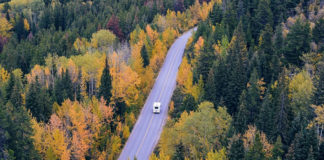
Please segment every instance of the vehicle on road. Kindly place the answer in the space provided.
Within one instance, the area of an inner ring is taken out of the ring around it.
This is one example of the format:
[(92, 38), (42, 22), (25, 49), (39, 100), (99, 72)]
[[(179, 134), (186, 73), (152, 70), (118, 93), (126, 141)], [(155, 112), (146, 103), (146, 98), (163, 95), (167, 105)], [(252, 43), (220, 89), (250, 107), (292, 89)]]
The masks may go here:
[(161, 103), (159, 102), (154, 102), (153, 107), (153, 113), (155, 113), (159, 114), (160, 112), (161, 107)]

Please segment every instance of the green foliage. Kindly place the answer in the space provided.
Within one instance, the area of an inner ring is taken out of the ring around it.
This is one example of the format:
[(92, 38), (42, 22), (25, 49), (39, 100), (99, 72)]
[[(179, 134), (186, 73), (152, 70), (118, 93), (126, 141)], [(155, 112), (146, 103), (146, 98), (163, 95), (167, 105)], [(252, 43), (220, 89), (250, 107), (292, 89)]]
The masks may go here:
[(71, 79), (67, 69), (64, 73), (63, 69), (62, 68), (61, 76), (55, 80), (54, 89), (54, 93), (55, 101), (59, 104), (60, 104), (66, 99), (74, 100), (73, 88)]
[(258, 4), (258, 7), (256, 11), (256, 14), (253, 20), (252, 31), (252, 36), (258, 43), (258, 39), (261, 30), (263, 30), (266, 26), (268, 23), (272, 28), (273, 24), (273, 16), (272, 12), (270, 8), (270, 0), (260, 0)]
[(2, 140), (4, 145), (4, 151), (0, 154), (0, 158), (4, 157), (10, 159), (39, 159), (37, 151), (34, 148), (33, 141), (30, 137), (33, 135), (33, 131), (31, 127), (30, 120), (31, 119), (26, 110), (23, 106), (14, 107), (9, 101), (6, 105), (1, 105), (0, 108), (1, 112), (0, 113), (0, 131), (5, 132), (1, 136), (0, 140)]
[(26, 108), (30, 110), (33, 116), (34, 117), (39, 121), (47, 122), (49, 119), (52, 113), (52, 101), (46, 88), (42, 88), (39, 82), (38, 81), (38, 77), (36, 77), (36, 79), (34, 83), (30, 84), (28, 91), (26, 94)]
[(278, 136), (276, 141), (272, 150), (272, 159), (275, 160), (279, 159), (283, 159), (284, 152), (283, 148), (284, 150), (283, 145), (281, 139), (281, 138), (282, 137)]
[(244, 39), (243, 27), (241, 21), (234, 33), (232, 40), (228, 49), (228, 55), (226, 60), (227, 66), (227, 80), (226, 78), (227, 83), (225, 87), (226, 92), (224, 96), (225, 106), (227, 106), (230, 114), (234, 114), (238, 111), (239, 97), (244, 89), (247, 82), (247, 54), (246, 45)]
[[(313, 31), (313, 38), (316, 43), (318, 43), (319, 47), (322, 44), (323, 44), (324, 34), (323, 27), (324, 29), (324, 19), (322, 18), (320, 18), (316, 23), (314, 28)], [(323, 49), (323, 47), (321, 47), (319, 48)]]
[(263, 150), (263, 145), (260, 138), (260, 134), (258, 132), (255, 137), (253, 145), (249, 150), (246, 155), (245, 159), (253, 159), (264, 160), (266, 159), (265, 154)]
[(104, 69), (101, 77), (99, 91), (98, 96), (99, 98), (103, 97), (106, 102), (106, 104), (109, 104), (111, 96), (112, 96), (111, 89), (112, 91), (112, 76), (111, 78), (109, 67), (108, 61), (106, 58), (105, 63), (105, 67)]
[(319, 67), (319, 68), (317, 72), (316, 71), (316, 75), (315, 86), (316, 90), (313, 97), (313, 102), (315, 105), (319, 105), (324, 104), (324, 65), (320, 66)]
[(213, 6), (212, 10), (209, 15), (209, 18), (214, 26), (215, 25), (218, 23), (221, 23), (223, 16), (223, 10), (221, 8), (220, 4), (216, 3)]
[(244, 159), (245, 153), (243, 142), (242, 138), (240, 136), (239, 138), (234, 140), (231, 145), (230, 148), (228, 155), (229, 160), (240, 160)]
[(147, 45), (143, 45), (143, 47), (141, 49), (141, 56), (143, 60), (143, 67), (147, 67), (145, 66), (149, 65), (149, 59), (147, 50), (145, 46)]
[(303, 22), (299, 19), (297, 19), (297, 20), (293, 26), (292, 26), (291, 30), (287, 35), (285, 49), (285, 57), (288, 63), (301, 67), (303, 64), (300, 58), (301, 55), (309, 52), (310, 48), (311, 35), (310, 32), (310, 24), (307, 22)]

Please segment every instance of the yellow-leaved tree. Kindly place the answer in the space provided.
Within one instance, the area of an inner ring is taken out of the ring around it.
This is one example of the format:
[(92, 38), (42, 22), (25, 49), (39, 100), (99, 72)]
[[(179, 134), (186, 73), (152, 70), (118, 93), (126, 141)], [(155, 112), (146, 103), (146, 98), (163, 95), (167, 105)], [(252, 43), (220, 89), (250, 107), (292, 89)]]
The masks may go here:
[(10, 31), (13, 27), (13, 26), (10, 22), (9, 23), (5, 17), (0, 17), (0, 36), (4, 37), (9, 38), (11, 37), (11, 33)]
[[(56, 111), (51, 117), (48, 124), (45, 124), (41, 122), (38, 124), (36, 120), (32, 120), (32, 126), (34, 130), (34, 136), (33, 136), (35, 148), (40, 152), (42, 159), (62, 159), (66, 160), (71, 159), (84, 159), (88, 155), (88, 151), (91, 149), (94, 139), (98, 138), (101, 126), (112, 121), (113, 112), (111, 107), (107, 107), (104, 101), (99, 101), (95, 98), (92, 98), (90, 102), (86, 104), (81, 104), (78, 102), (72, 102), (69, 100), (64, 101), (61, 106), (56, 108)], [(92, 158), (100, 157), (100, 154), (99, 154)]]
[(220, 141), (223, 139), (230, 126), (232, 119), (224, 107), (219, 107), (216, 111), (213, 104), (209, 102), (204, 102), (199, 105), (197, 112), (190, 112), (190, 115), (186, 112), (182, 113), (179, 121), (174, 124), (169, 124), (163, 132), (161, 138), (159, 145), (161, 151), (167, 155), (171, 156), (174, 154), (176, 145), (182, 144), (186, 151), (185, 155), (186, 155), (191, 159), (198, 159), (206, 157), (209, 151), (218, 150), (223, 148), (217, 148), (216, 146), (220, 147), (221, 145)]

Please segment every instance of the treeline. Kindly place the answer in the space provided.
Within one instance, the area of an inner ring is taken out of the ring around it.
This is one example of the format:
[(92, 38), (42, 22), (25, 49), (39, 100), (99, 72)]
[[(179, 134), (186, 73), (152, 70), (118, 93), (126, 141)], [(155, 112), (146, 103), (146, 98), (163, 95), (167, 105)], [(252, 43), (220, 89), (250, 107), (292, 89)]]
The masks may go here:
[(156, 152), (159, 156), (153, 155), (151, 159), (186, 159), (228, 159), (232, 160), (241, 159), (293, 159), (297, 160), (310, 159), (324, 159), (323, 127), (324, 93), (323, 87), (324, 77), (324, 33), (323, 26), (324, 22), (323, 7), (319, 1), (285, 1), (267, 0), (235, 1), (215, 3), (207, 19), (199, 24), (196, 33), (188, 42), (186, 54), (180, 67), (177, 82), (177, 87), (173, 96), (170, 108), (170, 115), (173, 119), (169, 121), (163, 134)]
[(20, 67), (24, 74), (28, 73), (33, 66), (37, 64), (43, 65), (45, 63), (44, 59), (49, 53), (68, 57), (81, 54), (72, 47), (75, 40), (79, 37), (90, 39), (93, 33), (101, 29), (106, 29), (110, 30), (117, 36), (120, 41), (124, 41), (129, 39), (129, 34), (134, 30), (137, 25), (142, 28), (153, 21), (156, 14), (160, 14), (165, 15), (168, 10), (181, 11), (185, 11), (190, 5), (195, 4), (193, 0), (184, 1), (180, 0), (175, 1), (171, 0), (156, 1), (136, 0), (125, 0), (119, 1), (111, 0), (106, 1), (97, 0), (91, 1), (47, 0), (42, 1), (36, 0), (28, 2), (17, 0), (9, 2), (2, 3), (1, 18), (1, 28), (0, 45), (1, 58), (0, 63), (8, 70), (13, 70)]
[[(45, 31), (49, 37), (42, 40), (33, 36), (31, 24), (28, 18), (23, 18), (24, 31), (29, 30), (27, 37), (22, 37), (19, 41), (14, 29), (15, 24), (13, 20), (8, 21), (5, 17), (0, 17), (3, 25), (12, 29), (0, 30), (7, 40), (1, 55), (12, 61), (8, 62), (4, 60), (0, 67), (0, 158), (7, 159), (117, 159), (120, 152), (130, 133), (146, 97), (153, 86), (154, 80), (158, 73), (168, 49), (179, 34), (191, 28), (200, 21), (206, 19), (212, 7), (212, 3), (196, 1), (192, 6), (182, 12), (167, 10), (165, 16), (162, 11), (155, 15), (151, 24), (142, 26), (138, 25), (130, 34), (122, 39), (118, 37), (120, 32), (115, 32), (114, 28), (98, 28), (88, 36), (80, 36), (79, 31), (71, 32), (72, 26), (66, 26), (64, 30), (53, 27), (40, 29), (35, 35)], [(65, 7), (71, 5), (75, 2), (57, 3), (51, 2), (47, 7), (49, 12), (54, 6)], [(43, 62), (27, 63), (20, 63), (25, 60), (24, 52)], [(60, 38), (69, 38), (69, 45), (61, 45)], [(15, 64), (14, 60), (20, 60), (19, 64), (29, 68), (12, 65), (12, 70), (8, 65)], [(64, 55), (64, 48), (72, 51), (77, 54)], [(89, 7), (90, 1), (80, 3)], [(42, 41), (41, 44), (34, 43), (33, 40)], [(19, 46), (22, 44), (31, 44), (34, 46)], [(42, 54), (37, 56), (33, 49)], [(116, 22), (107, 22), (115, 26)], [(7, 46), (11, 46), (10, 55)], [(14, 10), (9, 10), (11, 17)], [(41, 46), (52, 51), (43, 50)], [(78, 12), (80, 18), (84, 15)], [(10, 43), (14, 38), (15, 44)], [(119, 18), (116, 14), (113, 19)]]

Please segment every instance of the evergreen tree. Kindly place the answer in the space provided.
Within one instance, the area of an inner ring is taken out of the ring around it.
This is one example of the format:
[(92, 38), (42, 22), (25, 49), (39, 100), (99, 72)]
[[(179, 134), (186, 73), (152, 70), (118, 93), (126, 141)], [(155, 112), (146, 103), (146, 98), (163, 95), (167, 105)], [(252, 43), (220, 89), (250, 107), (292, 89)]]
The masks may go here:
[(141, 50), (141, 56), (143, 60), (143, 67), (147, 67), (145, 66), (149, 65), (149, 59), (147, 51), (145, 46), (144, 44)]
[(41, 86), (39, 82), (37, 76), (35, 82), (31, 84), (26, 95), (26, 108), (30, 110), (32, 114), (38, 121), (42, 121), (47, 122), (50, 117), (52, 113), (52, 103), (49, 94), (45, 88), (41, 88)]
[(318, 160), (324, 160), (324, 143), (322, 142), (319, 147), (319, 153)]
[(259, 56), (260, 62), (261, 76), (267, 84), (271, 82), (273, 78), (274, 70), (273, 65), (271, 64), (273, 56), (277, 55), (272, 53), (274, 53), (272, 42), (272, 29), (269, 23), (265, 27), (264, 31), (262, 31), (259, 42)]
[(239, 110), (237, 114), (234, 122), (234, 126), (237, 132), (242, 134), (246, 131), (248, 124), (248, 117), (249, 113), (247, 109), (247, 104), (248, 106), (246, 99), (247, 99), (247, 95), (246, 90), (244, 90), (241, 95), (240, 98), (240, 103)]
[(235, 32), (228, 50), (228, 55), (226, 60), (227, 66), (227, 84), (225, 87), (226, 94), (224, 96), (225, 106), (227, 106), (230, 114), (234, 114), (238, 111), (237, 107), (239, 103), (239, 98), (242, 92), (245, 88), (247, 81), (247, 58), (248, 60), (246, 46), (244, 39), (244, 35), (242, 26), (242, 22), (240, 22)]
[[(30, 118), (27, 111), (21, 106), (17, 107), (18, 108), (14, 107), (13, 106), (10, 102), (8, 102), (5, 107), (0, 109), (4, 109), (4, 110), (6, 114), (5, 123), (0, 123), (1, 127), (0, 128), (4, 127), (4, 130), (8, 133), (5, 135), (10, 135), (5, 143), (7, 146), (7, 151), (9, 151), (9, 155), (10, 157), (14, 157), (16, 159), (39, 159), (38, 154), (34, 147), (32, 138), (30, 137), (33, 135), (33, 131), (31, 127), (30, 120)], [(7, 124), (8, 125), (3, 125), (3, 124)]]
[(217, 64), (214, 64), (210, 71), (208, 75), (207, 81), (205, 87), (205, 98), (206, 100), (211, 102), (216, 105), (217, 105), (216, 100), (217, 95), (215, 94), (217, 94), (216, 85), (215, 77), (214, 73), (216, 68), (215, 65)]
[(308, 158), (309, 157), (317, 157), (318, 153), (317, 147), (317, 138), (314, 129), (310, 129), (302, 128), (296, 135), (290, 147), (291, 152), (288, 155), (287, 153), (287, 157), (292, 158), (296, 160), (303, 160)]
[(11, 73), (8, 81), (7, 82), (6, 86), (5, 87), (5, 94), (4, 96), (5, 102), (9, 101), (12, 94), (15, 83), (15, 78), (13, 73)]
[(195, 100), (193, 96), (190, 94), (186, 94), (183, 100), (183, 102), (182, 107), (183, 111), (188, 111), (186, 112), (190, 113), (190, 111), (196, 111), (198, 105)]
[(274, 160), (283, 159), (284, 152), (283, 147), (283, 145), (281, 141), (281, 137), (279, 136), (278, 136), (276, 141), (272, 150), (272, 158), (270, 159)]
[(218, 23), (221, 23), (223, 16), (223, 11), (221, 7), (218, 3), (214, 3), (213, 8), (209, 15), (209, 18), (214, 26), (215, 25)]
[(175, 146), (176, 149), (174, 154), (172, 158), (172, 160), (181, 160), (185, 159), (185, 149), (183, 144), (181, 140), (180, 143)]
[(264, 160), (266, 159), (265, 154), (265, 152), (263, 150), (263, 145), (260, 138), (260, 134), (258, 132), (255, 137), (255, 139), (253, 145), (247, 153), (245, 159), (254, 160)]
[(260, 88), (258, 75), (256, 70), (254, 69), (250, 78), (249, 85), (249, 86), (247, 89), (247, 95), (246, 100), (248, 105), (247, 106), (248, 115), (247, 116), (247, 123), (250, 124), (254, 124), (259, 113), (259, 108), (261, 104), (261, 98), (260, 100), (261, 94), (260, 96), (261, 90), (261, 88)]
[(260, 112), (258, 117), (256, 125), (258, 129), (259, 129), (267, 135), (268, 139), (274, 140), (273, 139), (275, 138), (274, 132), (275, 128), (275, 107), (273, 103), (273, 95), (268, 91), (265, 97), (261, 106)]
[(285, 49), (285, 57), (288, 63), (290, 63), (299, 67), (303, 65), (302, 61), (300, 58), (304, 53), (308, 53), (310, 49), (310, 43), (311, 39), (310, 30), (310, 25), (308, 22), (304, 23), (299, 19), (297, 19), (296, 23), (292, 26), (291, 30), (287, 35)]
[(229, 160), (243, 160), (245, 155), (245, 153), (243, 141), (241, 137), (239, 139), (235, 140), (234, 141), (231, 145), (228, 155)]
[(98, 96), (100, 97), (98, 98), (103, 97), (105, 99), (107, 104), (110, 102), (110, 99), (112, 95), (111, 91), (112, 89), (112, 79), (110, 73), (108, 62), (107, 58), (105, 61), (105, 67), (102, 74), (100, 82), (99, 92)]
[(256, 11), (256, 14), (253, 20), (252, 31), (253, 31), (252, 34), (253, 38), (258, 42), (258, 38), (261, 31), (262, 30), (266, 27), (267, 24), (269, 24), (271, 28), (273, 25), (273, 16), (272, 12), (270, 8), (270, 1), (268, 0), (260, 0), (258, 4), (258, 7)]
[(313, 38), (316, 43), (318, 43), (319, 46), (324, 43), (324, 30), (323, 32), (324, 24), (324, 19), (322, 18), (320, 18), (316, 23), (314, 28), (313, 31)]
[(319, 105), (324, 104), (324, 65), (322, 65), (317, 68), (319, 68), (315, 75), (316, 78), (317, 76), (317, 81), (315, 83), (316, 90), (314, 94), (313, 99), (315, 105)]
[(116, 115), (123, 119), (125, 116), (126, 111), (127, 107), (127, 106), (124, 100), (122, 99), (124, 98), (116, 98), (118, 99), (114, 100), (115, 105), (114, 107), (114, 111), (115, 115)]
[(290, 106), (288, 94), (289, 94), (288, 85), (289, 84), (286, 71), (284, 68), (284, 71), (280, 74), (279, 79), (277, 83), (273, 83), (276, 85), (272, 94), (273, 103), (275, 114), (275, 118), (274, 123), (275, 125), (273, 137), (279, 136), (280, 135), (282, 139), (285, 143), (286, 145), (289, 140), (289, 138), (288, 131), (290, 127), (290, 123), (292, 114), (292, 111)]

